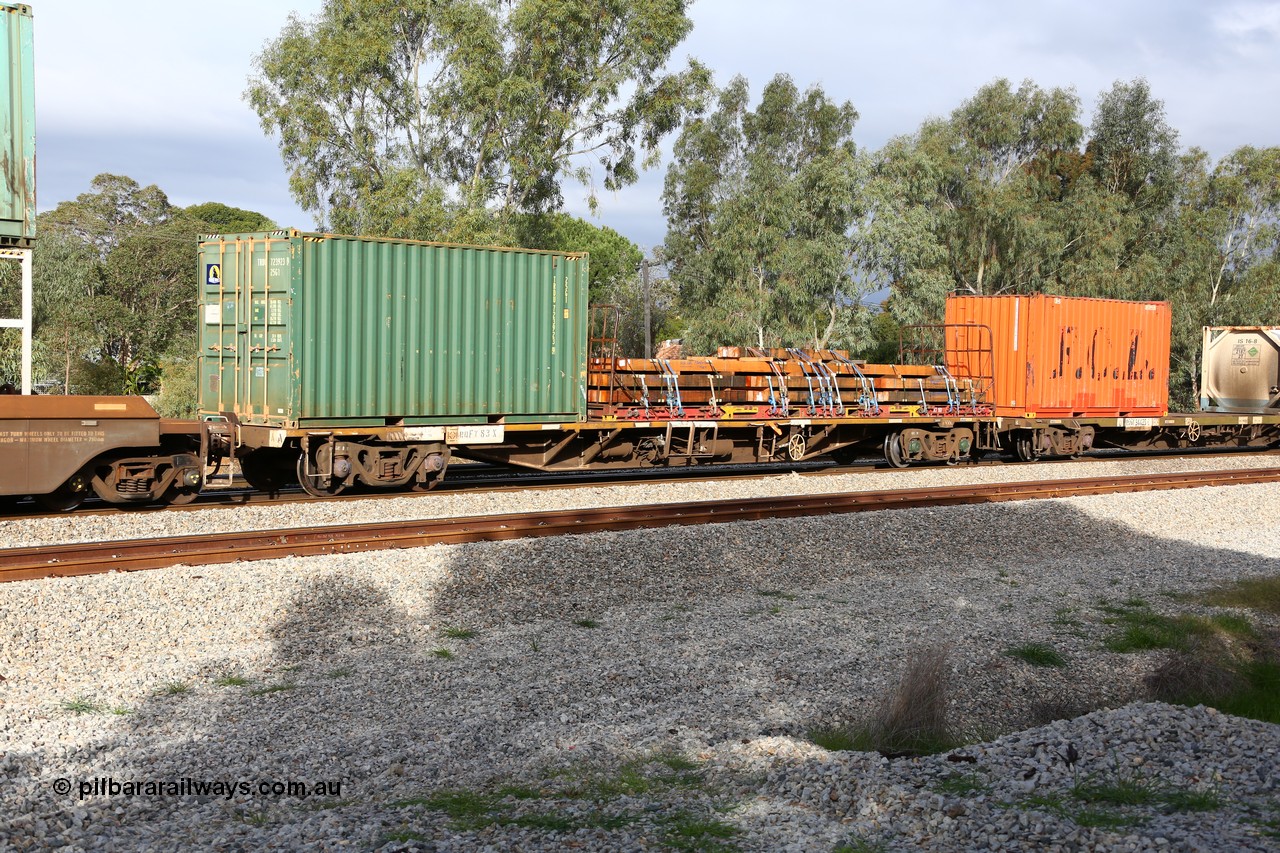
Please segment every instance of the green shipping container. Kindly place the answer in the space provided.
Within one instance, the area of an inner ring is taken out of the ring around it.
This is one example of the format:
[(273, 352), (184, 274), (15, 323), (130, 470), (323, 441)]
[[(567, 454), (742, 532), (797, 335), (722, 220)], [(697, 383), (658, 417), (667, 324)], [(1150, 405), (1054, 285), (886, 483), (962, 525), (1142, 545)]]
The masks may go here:
[(207, 237), (199, 243), (200, 410), (203, 415), (234, 413), (242, 422), (288, 428), (575, 421), (585, 417), (588, 268), (587, 255), (280, 231)]
[(21, 4), (0, 3), (0, 24), (7, 53), (7, 61), (3, 68), (4, 79), (0, 83), (7, 95), (7, 107), (0, 114), (0, 172), (3, 177), (3, 186), (0, 190), (0, 246), (30, 246), (35, 237), (36, 191), (33, 37), (31, 7)]

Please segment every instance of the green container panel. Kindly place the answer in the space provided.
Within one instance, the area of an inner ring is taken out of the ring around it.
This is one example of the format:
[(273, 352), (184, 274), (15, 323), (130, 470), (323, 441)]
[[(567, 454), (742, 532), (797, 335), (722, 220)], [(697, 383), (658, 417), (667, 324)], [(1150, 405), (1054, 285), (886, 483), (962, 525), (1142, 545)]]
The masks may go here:
[(281, 231), (229, 236), (201, 241), (201, 412), (234, 412), (243, 422), (288, 426), (323, 426), (486, 422), (504, 417), (508, 422), (579, 420), (585, 415), (582, 391), (586, 369), (587, 260), (584, 255), (450, 245)]
[(8, 94), (7, 106), (0, 114), (0, 170), (0, 245), (19, 246), (29, 245), (35, 238), (36, 192), (33, 33), (31, 7), (21, 4), (0, 3), (0, 20), (7, 57), (0, 86)]

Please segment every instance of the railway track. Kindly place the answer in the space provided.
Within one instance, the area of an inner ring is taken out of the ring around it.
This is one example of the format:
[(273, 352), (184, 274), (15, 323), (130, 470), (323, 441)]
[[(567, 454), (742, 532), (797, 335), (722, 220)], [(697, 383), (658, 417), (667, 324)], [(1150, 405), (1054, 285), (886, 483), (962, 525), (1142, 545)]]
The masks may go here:
[(896, 490), (568, 510), (485, 517), (470, 517), (243, 532), (0, 550), (0, 582), (158, 568), (390, 549), (710, 523), (826, 515), (875, 510), (932, 507), (1168, 489), (1280, 482), (1280, 468), (1002, 483)]

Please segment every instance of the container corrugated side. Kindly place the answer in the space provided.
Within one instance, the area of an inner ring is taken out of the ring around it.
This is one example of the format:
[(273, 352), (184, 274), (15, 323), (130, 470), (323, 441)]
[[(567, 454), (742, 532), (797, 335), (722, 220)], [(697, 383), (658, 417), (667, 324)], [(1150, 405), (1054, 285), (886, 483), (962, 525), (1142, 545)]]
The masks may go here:
[(0, 87), (7, 95), (6, 107), (0, 114), (0, 245), (28, 246), (35, 238), (36, 196), (36, 172), (34, 74), (32, 16), (30, 7), (22, 4), (0, 3), (0, 22), (6, 55)]
[(1200, 401), (1201, 410), (1209, 412), (1274, 412), (1280, 409), (1280, 327), (1235, 326), (1231, 327), (1204, 327), (1203, 332)]
[[(1168, 413), (1170, 310), (1167, 302), (1145, 302), (1038, 295), (1014, 296), (950, 296), (946, 303), (947, 324), (977, 324), (992, 329), (994, 376), (994, 408), (997, 415), (1013, 417), (1155, 417)], [(963, 357), (949, 358), (953, 372), (970, 369)]]
[[(278, 234), (237, 235), (201, 244), (206, 296), (203, 339), (202, 396), (223, 411), (234, 411), (243, 422), (289, 426), (315, 426), (562, 421), (582, 419), (586, 362), (587, 259), (585, 255), (285, 232)], [(214, 288), (206, 271), (217, 264), (221, 284)], [(240, 338), (243, 352), (224, 354)], [(223, 352), (221, 367), (212, 366), (218, 351)]]

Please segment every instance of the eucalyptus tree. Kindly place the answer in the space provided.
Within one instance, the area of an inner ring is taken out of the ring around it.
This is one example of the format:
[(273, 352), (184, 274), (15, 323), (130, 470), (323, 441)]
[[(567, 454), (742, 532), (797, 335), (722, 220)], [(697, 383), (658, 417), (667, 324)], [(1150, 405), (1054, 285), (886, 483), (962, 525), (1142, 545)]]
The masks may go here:
[(686, 319), (691, 346), (700, 351), (719, 344), (783, 345), (848, 343), (862, 314), (860, 300), (863, 285), (852, 277), (850, 229), (856, 217), (858, 170), (852, 131), (858, 115), (851, 103), (834, 103), (816, 86), (802, 93), (788, 76), (778, 75), (764, 88), (759, 106), (751, 110), (748, 82), (737, 76), (719, 94), (715, 111), (686, 125), (676, 143), (663, 194), (668, 230), (664, 248), (681, 315)]
[(268, 133), (277, 134), (295, 199), (325, 227), (355, 233), (486, 242), (508, 238), (512, 214), (554, 211), (562, 205), (564, 179), (579, 179), (594, 187), (612, 191), (636, 181), (641, 163), (657, 156), (660, 139), (702, 106), (711, 78), (694, 59), (674, 73), (665, 70), (674, 50), (691, 29), (686, 0), (327, 0), (320, 14), (307, 21), (294, 16), (258, 58), (246, 95)]
[(1079, 100), (1072, 90), (1044, 90), (1026, 80), (1016, 90), (1002, 78), (983, 87), (945, 119), (926, 121), (915, 135), (892, 140), (875, 159), (867, 189), (868, 213), (860, 233), (861, 252), (869, 273), (894, 288), (888, 305), (901, 322), (921, 322), (939, 319), (946, 293), (1000, 294), (1054, 289), (1055, 260), (1067, 241), (1051, 209), (1068, 188), (1083, 130), (1078, 118)]

